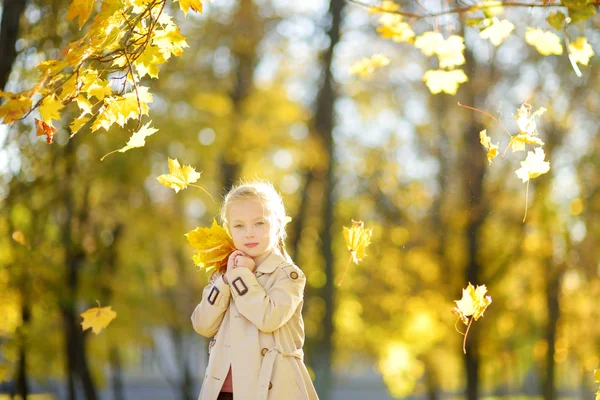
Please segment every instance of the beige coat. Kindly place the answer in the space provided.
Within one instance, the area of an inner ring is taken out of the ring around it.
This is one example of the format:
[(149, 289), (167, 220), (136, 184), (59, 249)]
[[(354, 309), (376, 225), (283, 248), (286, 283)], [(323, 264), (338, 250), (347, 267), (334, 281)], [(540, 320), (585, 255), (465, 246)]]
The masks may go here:
[(228, 285), (224, 283), (222, 276), (215, 277), (204, 289), (202, 299), (191, 317), (194, 329), (200, 334), (212, 339), (209, 345), (209, 360), (198, 400), (216, 400), (231, 365), (234, 395), (236, 400), (319, 400), (303, 360), (304, 326), (301, 313), (306, 279), (302, 271), (296, 266), (286, 261), (276, 250), (258, 266), (255, 273), (244, 267), (235, 268), (227, 273)]

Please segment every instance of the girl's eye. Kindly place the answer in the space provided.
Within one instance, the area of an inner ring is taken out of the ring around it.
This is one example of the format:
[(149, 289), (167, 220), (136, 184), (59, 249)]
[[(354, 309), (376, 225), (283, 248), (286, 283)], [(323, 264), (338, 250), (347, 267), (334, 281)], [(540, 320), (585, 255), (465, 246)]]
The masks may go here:
[(234, 228), (241, 228), (244, 226), (239, 224), (237, 225), (235, 225)]
[(257, 222), (256, 224), (257, 226), (264, 225), (264, 222), (260, 221), (262, 222)]

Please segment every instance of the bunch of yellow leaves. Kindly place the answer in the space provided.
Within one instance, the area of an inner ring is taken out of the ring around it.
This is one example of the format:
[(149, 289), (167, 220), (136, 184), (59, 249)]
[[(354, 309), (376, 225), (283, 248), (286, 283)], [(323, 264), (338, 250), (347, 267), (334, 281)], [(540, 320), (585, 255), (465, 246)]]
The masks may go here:
[(220, 272), (225, 272), (227, 265), (227, 261), (229, 256), (235, 249), (232, 238), (226, 230), (213, 220), (212, 226), (205, 228), (199, 227), (185, 234), (190, 245), (199, 251), (193, 257), (194, 264), (208, 272), (214, 269)]
[(341, 286), (352, 260), (357, 265), (366, 255), (366, 249), (371, 242), (372, 233), (372, 229), (365, 229), (363, 221), (356, 221), (352, 220), (352, 225), (350, 228), (346, 227), (343, 228), (343, 233), (346, 245), (351, 254), (343, 274), (337, 286)]
[(92, 328), (92, 332), (96, 334), (100, 333), (101, 331), (109, 325), (112, 320), (116, 318), (117, 314), (116, 312), (112, 311), (111, 307), (100, 307), (100, 304), (98, 302), (98, 307), (91, 308), (82, 313), (81, 316), (83, 318), (83, 322), (81, 324), (84, 331), (89, 328)]
[(462, 322), (467, 326), (467, 330), (464, 335), (463, 347), (463, 351), (466, 355), (466, 340), (469, 329), (473, 321), (477, 321), (481, 317), (488, 306), (492, 301), (491, 296), (485, 296), (487, 289), (485, 285), (477, 286), (477, 289), (470, 283), (468, 283), (468, 287), (463, 290), (463, 294), (461, 300), (455, 300), (456, 306), (452, 310), (453, 314), (457, 315)]

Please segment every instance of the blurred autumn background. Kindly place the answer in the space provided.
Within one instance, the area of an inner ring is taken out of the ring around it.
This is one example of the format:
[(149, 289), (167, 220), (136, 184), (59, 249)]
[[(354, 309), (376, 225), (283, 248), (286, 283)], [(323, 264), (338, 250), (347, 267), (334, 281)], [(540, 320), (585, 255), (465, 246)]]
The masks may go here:
[[(130, 134), (117, 126), (92, 133), (85, 128), (70, 140), (68, 126), (77, 108), (65, 107), (52, 145), (35, 135), (33, 116), (0, 128), (0, 400), (24, 392), (32, 399), (196, 399), (207, 358), (207, 340), (194, 332), (189, 318), (208, 279), (191, 261), (193, 250), (182, 235), (198, 226), (209, 226), (217, 213), (221, 196), (239, 179), (267, 178), (283, 194), (289, 217), (287, 249), (308, 277), (305, 302), (306, 358), (321, 399), (474, 399), (481, 398), (592, 399), (598, 387), (593, 376), (600, 363), (600, 131), (600, 83), (597, 56), (577, 74), (566, 54), (544, 57), (522, 39), (526, 26), (547, 26), (548, 8), (505, 8), (517, 30), (497, 48), (464, 25), (464, 14), (414, 21), (414, 31), (430, 30), (432, 24), (443, 33), (464, 35), (467, 81), (455, 95), (431, 93), (420, 77), (436, 63), (409, 45), (381, 38), (376, 31), (377, 19), (361, 6), (349, 1), (213, 0), (201, 14), (190, 12), (185, 18), (177, 3), (165, 3), (190, 47), (161, 66), (159, 79), (143, 78), (154, 97), (148, 118), (159, 131), (141, 148), (99, 159), (124, 145)], [(58, 56), (65, 44), (80, 37), (79, 25), (65, 19), (70, 0), (3, 0), (1, 10), (0, 90), (18, 92), (35, 86), (38, 62)], [(526, 185), (514, 174), (524, 157), (508, 152), (489, 166), (478, 133), (484, 128), (503, 153), (508, 141), (502, 127), (489, 116), (457, 106), (457, 102), (482, 109), (501, 119), (511, 132), (518, 131), (513, 116), (523, 101), (548, 110), (536, 120), (551, 171), (531, 181), (525, 222)], [(451, 311), (467, 283), (486, 285), (493, 302), (470, 330), (465, 355), (462, 350), (464, 326)], [(341, 231), (355, 218), (373, 230), (372, 243), (360, 265), (351, 265), (342, 287), (336, 287), (349, 255)], [(167, 172), (168, 156), (203, 172), (197, 183), (214, 196), (192, 187), (178, 193), (159, 184), (156, 177)], [(117, 311), (117, 318), (99, 335), (81, 329), (80, 313), (98, 303)], [(365, 79), (349, 73), (352, 64), (375, 53), (385, 54), (391, 62)], [(600, 49), (600, 18), (594, 17), (570, 28), (587, 37), (597, 55)], [(428, 0), (397, 2), (412, 12), (477, 2)]]

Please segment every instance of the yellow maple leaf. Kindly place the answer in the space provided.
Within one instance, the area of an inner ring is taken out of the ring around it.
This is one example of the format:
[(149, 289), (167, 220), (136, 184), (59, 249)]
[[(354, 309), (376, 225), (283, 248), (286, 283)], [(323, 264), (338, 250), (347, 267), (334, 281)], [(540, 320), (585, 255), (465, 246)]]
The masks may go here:
[(415, 47), (419, 48), (425, 56), (431, 56), (435, 54), (438, 56), (440, 68), (452, 68), (465, 63), (463, 52), (465, 48), (464, 42), (464, 38), (456, 35), (452, 35), (448, 39), (444, 39), (441, 33), (430, 31), (424, 33), (415, 39)]
[(69, 126), (71, 130), (71, 138), (91, 119), (91, 117), (86, 115), (82, 115), (74, 120), (72, 122)]
[(75, 18), (79, 19), (78, 23), (79, 23), (80, 30), (90, 16), (94, 6), (95, 0), (73, 0), (70, 5), (67, 12), (66, 20), (71, 20)]
[(402, 20), (402, 16), (395, 14), (385, 14), (378, 21), (383, 25), (378, 27), (377, 30), (382, 38), (389, 38), (398, 43), (403, 42), (411, 42), (415, 34), (410, 25)]
[(503, 10), (502, 2), (497, 0), (483, 0), (479, 5), (479, 6), (485, 14), (489, 17), (498, 15), (503, 13), (504, 9)]
[(149, 127), (152, 121), (149, 121), (146, 125), (142, 126), (138, 131), (134, 132), (127, 143), (123, 148), (109, 152), (101, 158), (101, 161), (109, 155), (114, 153), (119, 152), (123, 153), (133, 148), (143, 147), (145, 144), (145, 138), (153, 134), (159, 130), (157, 129)]
[(47, 123), (51, 123), (52, 120), (61, 120), (60, 111), (64, 106), (60, 100), (53, 94), (53, 95), (46, 97), (39, 108), (40, 115), (42, 120)]
[(207, 271), (214, 269), (220, 272), (224, 272), (227, 266), (227, 261), (229, 256), (235, 249), (232, 238), (226, 230), (218, 224), (216, 220), (213, 220), (212, 226), (205, 228), (199, 227), (185, 234), (189, 244), (199, 252), (193, 256), (194, 264)]
[(387, 65), (391, 62), (385, 55), (379, 54), (375, 54), (369, 58), (365, 58), (352, 64), (350, 68), (350, 74), (352, 75), (356, 74), (363, 78), (367, 78), (371, 76), (376, 69)]
[(431, 56), (436, 53), (437, 49), (441, 43), (445, 42), (444, 41), (442, 34), (432, 31), (427, 31), (421, 35), (416, 38), (414, 44), (423, 54), (427, 56)]
[(439, 44), (436, 50), (436, 54), (438, 55), (439, 63), (440, 68), (453, 68), (465, 63), (463, 52), (465, 48), (464, 41), (464, 37), (453, 35)]
[(369, 13), (393, 12), (398, 11), (400, 7), (393, 1), (387, 0), (383, 0), (385, 1), (382, 1), (380, 6), (370, 6), (368, 10)]
[(425, 72), (423, 79), (431, 92), (431, 93), (436, 94), (442, 92), (453, 95), (455, 95), (458, 89), (459, 84), (469, 81), (467, 77), (462, 69), (448, 71), (442, 70), (429, 70)]
[(490, 40), (494, 46), (499, 46), (511, 33), (515, 27), (510, 21), (506, 20), (499, 21), (495, 16), (491, 22), (491, 24), (480, 32), (480, 37)]
[(188, 166), (181, 167), (177, 159), (169, 159), (168, 160), (169, 169), (170, 173), (161, 175), (157, 179), (160, 183), (167, 187), (174, 189), (176, 193), (180, 190), (187, 188), (188, 185), (195, 182), (199, 179), (201, 174), (195, 171), (195, 168)]
[(573, 42), (569, 43), (569, 51), (574, 61), (584, 65), (588, 65), (590, 58), (595, 54), (591, 46), (587, 41), (587, 37), (579, 37)]
[(352, 220), (352, 224), (351, 228), (343, 227), (343, 234), (346, 245), (351, 254), (354, 263), (358, 264), (366, 254), (366, 249), (371, 242), (372, 233), (372, 229), (365, 229), (363, 221), (356, 221)]
[(517, 112), (516, 121), (520, 131), (523, 134), (533, 135), (537, 135), (537, 127), (535, 117), (540, 116), (547, 111), (544, 107), (541, 107), (532, 114), (531, 113), (532, 106), (527, 103), (523, 103), (520, 107)]
[(81, 324), (84, 331), (91, 327), (93, 333), (97, 334), (107, 327), (114, 318), (116, 318), (117, 314), (116, 312), (112, 311), (111, 306), (102, 308), (98, 307), (90, 308), (81, 314), (83, 321)]
[(22, 231), (16, 231), (12, 233), (12, 239), (18, 243), (24, 246), (27, 246), (27, 243), (24, 235)]
[(2, 122), (6, 124), (11, 123), (19, 119), (24, 115), (31, 109), (32, 103), (31, 99), (21, 94), (16, 94), (8, 92), (4, 92), (0, 89), (0, 97), (7, 99), (4, 103), (0, 105), (0, 118), (4, 118)]
[(539, 148), (535, 148), (534, 152), (529, 151), (525, 160), (520, 162), (521, 168), (515, 171), (516, 175), (523, 181), (521, 182), (526, 182), (530, 180), (548, 172), (550, 168), (550, 163), (544, 160), (545, 154), (542, 148), (538, 147)]
[(203, 6), (200, 0), (179, 0), (180, 8), (184, 13), (187, 17), (187, 14), (190, 8), (194, 11), (201, 13), (202, 13), (203, 9)]
[(491, 296), (485, 296), (487, 289), (485, 285), (478, 285), (476, 289), (470, 282), (466, 288), (462, 290), (462, 296), (461, 300), (455, 300), (456, 307), (452, 310), (454, 314), (458, 316), (465, 325), (469, 325), (469, 317), (472, 317), (476, 321), (481, 317), (486, 309), (492, 301)]
[(511, 136), (509, 146), (513, 152), (521, 151), (525, 151), (525, 145), (528, 144), (542, 146), (544, 145), (544, 142), (538, 137), (524, 133), (522, 133), (517, 135)]
[(491, 139), (487, 134), (487, 132), (485, 129), (480, 132), (480, 141), (481, 143), (487, 151), (487, 156), (488, 162), (491, 166), (492, 160), (498, 155), (499, 143), (495, 144), (496, 145), (492, 144)]
[(536, 48), (540, 54), (546, 56), (554, 54), (559, 55), (563, 53), (563, 50), (560, 38), (555, 34), (549, 31), (544, 31), (539, 28), (535, 28), (527, 27), (525, 38), (526, 42)]
[(179, 56), (183, 53), (183, 48), (189, 47), (184, 37), (173, 23), (168, 29), (161, 29), (154, 32), (152, 43), (158, 47), (167, 60), (171, 54)]
[(372, 233), (372, 229), (365, 229), (363, 221), (358, 221), (352, 220), (352, 227), (343, 227), (343, 234), (347, 248), (350, 252), (350, 256), (341, 278), (337, 286), (341, 286), (348, 270), (352, 260), (357, 265), (366, 255), (366, 249), (371, 242)]

